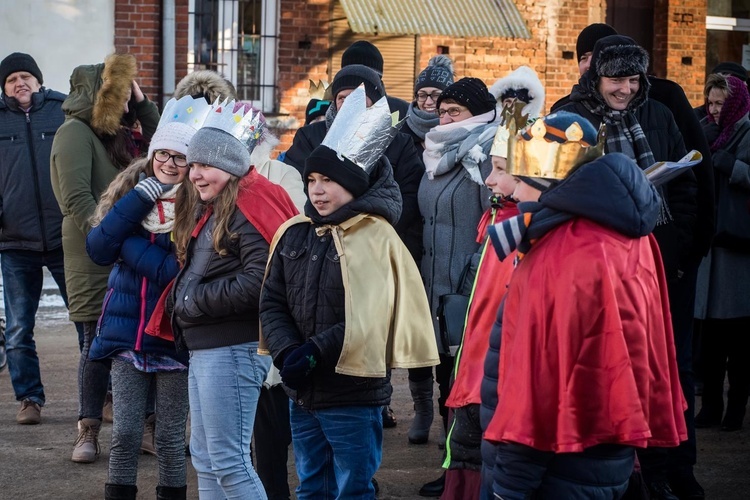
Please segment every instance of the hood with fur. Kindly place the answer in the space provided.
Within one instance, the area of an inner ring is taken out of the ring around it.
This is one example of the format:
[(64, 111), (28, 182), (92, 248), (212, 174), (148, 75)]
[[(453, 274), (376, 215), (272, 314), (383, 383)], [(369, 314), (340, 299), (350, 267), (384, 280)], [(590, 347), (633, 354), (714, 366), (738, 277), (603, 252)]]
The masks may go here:
[(132, 83), (137, 75), (137, 66), (135, 58), (128, 54), (113, 54), (108, 56), (103, 64), (83, 65), (75, 68), (70, 78), (70, 92), (63, 105), (63, 110), (68, 116), (72, 116), (90, 124), (91, 128), (99, 135), (115, 135), (119, 129), (123, 113), (123, 104), (127, 100)]
[(231, 84), (217, 72), (210, 70), (199, 70), (186, 75), (177, 85), (174, 92), (173, 97), (178, 99), (187, 95), (196, 98), (203, 95), (211, 105), (218, 98), (222, 101), (226, 99), (236, 99), (236, 91)]
[(528, 90), (530, 98), (530, 102), (524, 107), (522, 112), (529, 115), (529, 118), (535, 118), (540, 116), (543, 110), (545, 97), (545, 93), (544, 88), (536, 72), (531, 68), (527, 66), (521, 66), (505, 77), (498, 80), (489, 88), (489, 92), (499, 101), (501, 97), (506, 91), (511, 89), (515, 90), (524, 89)]

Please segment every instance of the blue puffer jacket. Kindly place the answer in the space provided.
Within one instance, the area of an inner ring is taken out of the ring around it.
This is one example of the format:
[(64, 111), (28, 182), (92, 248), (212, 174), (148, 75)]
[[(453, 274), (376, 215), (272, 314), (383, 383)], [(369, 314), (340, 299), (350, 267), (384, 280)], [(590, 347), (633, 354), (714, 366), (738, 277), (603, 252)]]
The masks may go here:
[(66, 95), (43, 88), (32, 95), (32, 106), (28, 114), (19, 108), (17, 100), (4, 95), (0, 101), (0, 250), (25, 250), (41, 252), (58, 249), (62, 246), (61, 234), (62, 214), (53, 193), (50, 178), (50, 158), (52, 143), (57, 130), (64, 121), (62, 105)]
[(169, 341), (146, 334), (144, 330), (159, 298), (167, 285), (178, 273), (179, 267), (171, 240), (171, 233), (150, 233), (141, 226), (141, 222), (154, 206), (154, 202), (145, 199), (134, 188), (118, 201), (97, 226), (93, 228), (87, 236), (86, 249), (92, 260), (99, 265), (110, 265), (115, 264), (109, 276), (107, 290), (97, 328), (97, 332), (90, 351), (90, 359), (101, 359), (111, 357), (120, 351), (129, 350), (142, 353), (166, 355), (186, 365), (188, 352), (177, 352), (174, 342)]

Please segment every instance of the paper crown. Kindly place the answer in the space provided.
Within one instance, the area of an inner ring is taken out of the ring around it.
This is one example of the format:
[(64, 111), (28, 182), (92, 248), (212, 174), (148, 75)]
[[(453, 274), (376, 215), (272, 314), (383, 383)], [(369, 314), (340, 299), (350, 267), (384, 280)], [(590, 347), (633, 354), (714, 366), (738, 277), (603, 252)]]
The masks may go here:
[(515, 130), (520, 130), (524, 128), (528, 125), (529, 118), (529, 114), (523, 114), (525, 103), (515, 100), (511, 103), (503, 105), (501, 112), (501, 122), (497, 129), (490, 152), (490, 156), (498, 156), (506, 159), (508, 155), (508, 143), (510, 135), (510, 130), (508, 125), (511, 120), (515, 121)]
[(331, 98), (326, 99), (327, 90), (330, 85), (327, 81), (323, 80), (319, 80), (316, 84), (312, 79), (309, 79), (309, 95), (310, 99), (329, 100)]
[(211, 106), (206, 101), (203, 97), (196, 99), (191, 96), (184, 96), (179, 99), (172, 98), (168, 101), (163, 110), (158, 124), (157, 129), (169, 123), (181, 123), (189, 126), (197, 130), (202, 127), (207, 116), (211, 110)]
[(603, 123), (597, 132), (585, 119), (572, 113), (561, 112), (548, 115), (519, 130), (520, 108), (525, 104), (516, 103), (513, 115), (501, 127), (508, 129), (506, 171), (509, 175), (561, 180), (565, 178), (570, 171), (603, 155), (605, 144), (605, 127)]
[(371, 167), (375, 164), (396, 135), (404, 121), (397, 121), (398, 113), (391, 113), (386, 97), (380, 99), (368, 108), (366, 102), (366, 96), (363, 84), (350, 93), (345, 100), (321, 144), (335, 151), (341, 157), (345, 157), (369, 173)]
[(253, 149), (260, 138), (262, 134), (264, 123), (261, 112), (234, 100), (226, 100), (220, 103), (218, 98), (211, 108), (203, 124), (204, 128), (212, 128), (221, 130), (231, 135), (245, 145), (250, 152)]

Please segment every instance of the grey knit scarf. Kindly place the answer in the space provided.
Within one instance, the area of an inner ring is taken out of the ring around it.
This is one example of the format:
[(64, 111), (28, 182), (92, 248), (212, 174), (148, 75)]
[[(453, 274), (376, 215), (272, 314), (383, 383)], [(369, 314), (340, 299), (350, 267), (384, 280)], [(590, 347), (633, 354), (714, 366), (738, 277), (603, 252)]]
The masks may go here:
[(424, 141), (427, 132), (439, 124), (440, 119), (436, 113), (429, 113), (421, 110), (412, 103), (409, 106), (407, 114), (406, 123), (414, 134), (421, 140)]

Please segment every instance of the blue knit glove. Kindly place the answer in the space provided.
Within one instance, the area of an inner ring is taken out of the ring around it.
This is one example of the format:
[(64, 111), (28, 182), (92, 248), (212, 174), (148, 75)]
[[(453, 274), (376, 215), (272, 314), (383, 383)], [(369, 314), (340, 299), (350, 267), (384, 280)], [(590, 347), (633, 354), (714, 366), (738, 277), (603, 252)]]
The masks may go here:
[(139, 177), (139, 182), (135, 187), (140, 197), (146, 201), (155, 202), (159, 197), (162, 194), (168, 191), (175, 186), (171, 184), (163, 184), (154, 176), (146, 178), (146, 174), (142, 172)]
[(306, 379), (316, 367), (320, 357), (320, 353), (316, 345), (312, 341), (308, 341), (290, 352), (286, 357), (282, 368), (280, 374), (282, 381), (288, 388), (295, 390), (302, 386)]
[(731, 177), (736, 159), (735, 155), (730, 153), (725, 150), (720, 149), (712, 153), (712, 161), (714, 168), (715, 168), (723, 173), (728, 176)]

